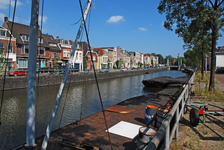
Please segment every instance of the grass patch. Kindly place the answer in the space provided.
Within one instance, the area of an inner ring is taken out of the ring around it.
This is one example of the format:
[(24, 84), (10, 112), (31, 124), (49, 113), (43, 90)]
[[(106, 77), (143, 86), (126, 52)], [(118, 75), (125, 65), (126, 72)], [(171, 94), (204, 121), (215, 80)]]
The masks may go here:
[[(195, 96), (205, 96), (206, 98), (212, 100), (210, 99), (217, 100), (223, 100), (224, 98), (224, 91), (222, 91), (218, 90), (215, 86), (215, 90), (214, 91), (210, 91), (208, 90), (209, 86), (209, 84), (210, 76), (208, 74), (204, 73), (204, 77), (202, 79), (202, 74), (199, 72), (197, 72), (195, 76), (195, 81), (194, 79), (195, 85)], [(205, 87), (201, 88), (201, 84), (205, 84)]]

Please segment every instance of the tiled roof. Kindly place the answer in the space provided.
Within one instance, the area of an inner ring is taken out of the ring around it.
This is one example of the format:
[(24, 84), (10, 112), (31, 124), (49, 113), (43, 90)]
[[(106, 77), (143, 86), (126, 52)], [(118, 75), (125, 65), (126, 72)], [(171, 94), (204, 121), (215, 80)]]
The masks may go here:
[[(44, 42), (45, 41), (48, 43), (48, 47), (49, 49), (46, 50), (48, 51), (61, 52), (61, 50), (57, 43), (57, 42), (52, 35), (44, 34), (41, 36), (44, 38)], [(49, 44), (51, 43), (51, 44), (55, 44), (58, 46), (50, 46)]]
[[(16, 43), (19, 44), (30, 44), (27, 42), (24, 43), (21, 38), (20, 35), (29, 35), (29, 26), (23, 24), (15, 23), (14, 21), (13, 27), (12, 34), (16, 39)], [(4, 23), (3, 26), (4, 27), (8, 29), (9, 30), (11, 30), (12, 24), (12, 22), (10, 21), (8, 21)], [(44, 40), (43, 46), (46, 47), (48, 46), (48, 43)], [(41, 33), (40, 29), (39, 31), (38, 29), (38, 37), (40, 37)]]
[(108, 55), (106, 51), (101, 48), (94, 48), (93, 50), (99, 54), (97, 55), (106, 55), (104, 54)]

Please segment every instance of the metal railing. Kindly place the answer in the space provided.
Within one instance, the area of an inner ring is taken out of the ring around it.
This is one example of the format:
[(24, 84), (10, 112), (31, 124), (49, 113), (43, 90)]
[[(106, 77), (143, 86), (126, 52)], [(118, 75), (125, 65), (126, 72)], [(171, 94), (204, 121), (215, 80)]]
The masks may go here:
[[(175, 132), (175, 140), (178, 141), (178, 133), (179, 129), (178, 124), (179, 124), (179, 120), (183, 117), (185, 104), (186, 102), (190, 97), (190, 95), (189, 95), (192, 89), (193, 84), (195, 75), (195, 73), (193, 73), (188, 83), (188, 84), (183, 85), (183, 90), (172, 108), (172, 109), (168, 114), (166, 118), (164, 119), (163, 123), (157, 131), (157, 132), (153, 138), (148, 144), (145, 149), (148, 150), (163, 149), (168, 150), (172, 141)], [(174, 119), (174, 123), (175, 124), (171, 125), (171, 120)], [(160, 142), (164, 140), (164, 142)]]

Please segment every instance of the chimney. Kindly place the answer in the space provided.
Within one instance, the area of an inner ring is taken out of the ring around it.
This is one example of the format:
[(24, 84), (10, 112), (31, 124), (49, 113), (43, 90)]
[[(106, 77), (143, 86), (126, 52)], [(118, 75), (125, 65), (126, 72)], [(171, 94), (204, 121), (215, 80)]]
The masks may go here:
[(59, 39), (59, 36), (57, 36), (57, 39)]
[(4, 17), (5, 22), (8, 22), (8, 17)]

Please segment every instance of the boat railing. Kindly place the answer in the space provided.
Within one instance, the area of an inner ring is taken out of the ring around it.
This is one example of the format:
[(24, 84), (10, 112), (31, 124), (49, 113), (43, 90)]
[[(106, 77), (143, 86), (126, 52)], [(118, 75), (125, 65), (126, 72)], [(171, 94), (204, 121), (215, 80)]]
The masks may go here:
[[(162, 149), (169, 150), (174, 134), (175, 136), (175, 140), (178, 141), (179, 122), (183, 117), (184, 113), (185, 103), (190, 99), (190, 95), (194, 81), (195, 73), (193, 73), (188, 83), (189, 84), (184, 84), (183, 87), (184, 88), (182, 92), (175, 103), (172, 109), (164, 120), (163, 124), (160, 127), (157, 131), (157, 132), (151, 141), (150, 141), (145, 149), (148, 150)], [(171, 120), (174, 120), (174, 124), (172, 123), (171, 125)], [(164, 142), (162, 142), (163, 140), (164, 138)]]

